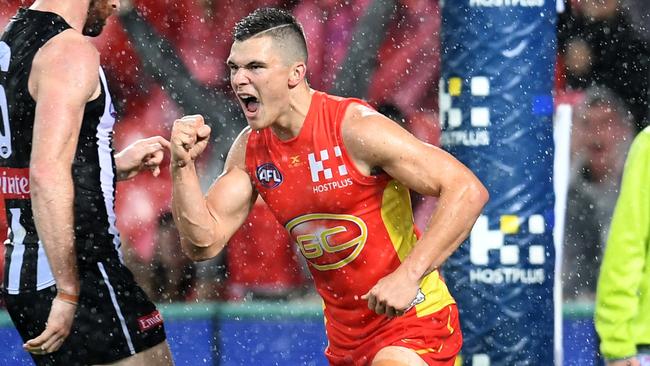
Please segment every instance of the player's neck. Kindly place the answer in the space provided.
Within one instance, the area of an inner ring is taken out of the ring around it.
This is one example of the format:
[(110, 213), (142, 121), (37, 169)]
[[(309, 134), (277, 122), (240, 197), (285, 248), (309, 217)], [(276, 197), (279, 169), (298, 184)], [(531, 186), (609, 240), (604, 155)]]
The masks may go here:
[(292, 91), (289, 95), (289, 102), (286, 109), (275, 122), (272, 126), (272, 130), (277, 137), (282, 140), (288, 140), (297, 136), (300, 132), (303, 125), (309, 109), (314, 91), (306, 85), (297, 87), (298, 89)]
[(62, 17), (69, 25), (78, 31), (81, 32), (86, 21), (88, 13), (89, 0), (36, 0), (30, 7), (30, 9), (55, 13)]

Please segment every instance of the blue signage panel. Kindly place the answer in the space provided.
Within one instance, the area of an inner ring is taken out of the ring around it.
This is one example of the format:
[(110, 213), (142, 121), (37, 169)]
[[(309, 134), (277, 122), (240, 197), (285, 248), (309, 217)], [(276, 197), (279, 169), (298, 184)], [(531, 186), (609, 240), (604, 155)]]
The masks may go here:
[(556, 0), (446, 0), (443, 5), (442, 52), (442, 74), (439, 97), (442, 132), (441, 140), (442, 146), (474, 171), (489, 190), (491, 199), (472, 231), (470, 237), (445, 264), (444, 275), (459, 305), (465, 341), (462, 353), (464, 365), (481, 366), (508, 365), (554, 365), (554, 310), (553, 291), (555, 256), (552, 232), (554, 224), (552, 98), (556, 52)]

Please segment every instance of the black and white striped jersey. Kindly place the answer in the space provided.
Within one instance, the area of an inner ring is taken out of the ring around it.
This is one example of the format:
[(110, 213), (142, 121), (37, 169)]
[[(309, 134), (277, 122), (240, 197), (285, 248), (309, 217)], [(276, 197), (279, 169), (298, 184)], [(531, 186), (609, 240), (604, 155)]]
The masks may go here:
[[(1, 109), (0, 140), (0, 185), (9, 229), (5, 249), (5, 269), (3, 286), (10, 295), (42, 289), (55, 284), (46, 256), (35, 229), (30, 200), (29, 171), (35, 108), (36, 104), (28, 92), (28, 80), (34, 56), (47, 41), (70, 27), (58, 14), (21, 8), (10, 22), (0, 40), (0, 105)], [(101, 94), (98, 98), (86, 104), (75, 156), (72, 167), (75, 197), (74, 201), (75, 243), (80, 267), (99, 258), (121, 260), (119, 252), (120, 240), (115, 224), (114, 205), (115, 179), (115, 166), (113, 157), (112, 138), (115, 114), (104, 74), (100, 67)], [(61, 93), (72, 86), (61, 85)]]

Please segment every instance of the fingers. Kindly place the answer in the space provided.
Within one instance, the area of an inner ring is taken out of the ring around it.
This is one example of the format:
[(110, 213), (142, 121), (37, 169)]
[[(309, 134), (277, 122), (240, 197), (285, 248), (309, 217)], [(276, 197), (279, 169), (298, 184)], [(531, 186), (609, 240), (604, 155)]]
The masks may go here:
[(397, 312), (395, 308), (391, 306), (387, 306), (386, 308), (386, 312), (385, 313), (388, 318), (392, 318), (396, 316), (397, 314)]
[(378, 314), (384, 314), (386, 311), (386, 303), (383, 301), (379, 301), (375, 295), (371, 294), (367, 294), (363, 296), (362, 295), (362, 299), (367, 299), (368, 301), (368, 308)]
[(367, 305), (370, 310), (374, 310), (374, 308), (376, 304), (376, 297), (370, 293), (367, 293), (360, 298), (367, 301), (368, 305)]
[(195, 145), (194, 145), (192, 153), (193, 156), (197, 156), (207, 147), (208, 141), (207, 139), (206, 139), (198, 141)]
[(194, 146), (197, 141), (200, 141), (208, 138), (211, 131), (210, 127), (205, 124), (202, 116), (198, 115), (194, 115), (190, 116), (187, 116), (175, 121), (172, 130), (172, 143), (181, 146), (188, 151)]
[(156, 156), (156, 154), (162, 157), (163, 155), (163, 145), (157, 142), (145, 145), (144, 149), (143, 154), (147, 159), (152, 158)]
[(49, 353), (57, 351), (61, 346), (62, 345), (65, 338), (57, 335), (54, 335), (44, 343), (41, 347), (41, 349), (43, 349), (45, 353)]
[(46, 349), (42, 346), (53, 337), (54, 333), (47, 327), (40, 335), (33, 339), (27, 341), (23, 346), (25, 350), (31, 353), (38, 354), (44, 354)]
[(379, 315), (387, 313), (386, 312), (386, 303), (382, 301), (377, 301), (374, 310)]
[(194, 145), (199, 137), (195, 128), (191, 126), (187, 125), (183, 125), (179, 127), (174, 127), (172, 134), (172, 141), (174, 145), (181, 146), (184, 150), (189, 151)]
[(144, 157), (143, 162), (146, 167), (153, 168), (159, 165), (162, 161), (164, 157), (164, 155), (163, 150), (159, 150), (153, 152), (149, 154)]
[(66, 337), (59, 334), (50, 330), (46, 329), (43, 333), (36, 338), (28, 341), (22, 346), (26, 351), (36, 355), (40, 355), (54, 352), (58, 350), (63, 344), (66, 338)]
[(55, 352), (59, 350), (63, 344), (65, 340), (65, 338), (59, 338), (52, 346), (52, 348), (47, 349), (47, 352), (50, 353)]
[(53, 352), (59, 349), (65, 339), (69, 334), (77, 306), (75, 304), (55, 298), (52, 303), (45, 330), (40, 335), (33, 339), (27, 341), (22, 347), (27, 351), (36, 354), (41, 354)]
[(172, 161), (175, 166), (183, 167), (198, 157), (206, 148), (211, 131), (210, 127), (206, 125), (201, 115), (192, 115), (190, 116), (185, 116), (175, 121), (172, 128), (171, 141), (171, 153)]
[(182, 117), (179, 121), (193, 125), (197, 127), (204, 124), (204, 119), (202, 115), (198, 114), (194, 115), (186, 115)]
[(196, 131), (205, 125), (203, 117), (200, 115), (188, 115), (176, 120), (174, 123), (173, 128), (183, 129)]
[(45, 350), (40, 347), (35, 347), (31, 348), (23, 346), (24, 350), (30, 353), (37, 355), (42, 355), (46, 354)]
[(210, 135), (211, 129), (208, 125), (201, 125), (197, 130), (197, 134), (198, 138), (202, 140), (207, 138)]
[(391, 318), (404, 315), (405, 310), (398, 309), (393, 306), (387, 304), (387, 301), (378, 299), (372, 292), (372, 289), (371, 291), (361, 296), (361, 299), (368, 301), (368, 308), (378, 314), (385, 314), (387, 317)]
[[(152, 171), (153, 176), (155, 177), (159, 176), (160, 172), (160, 165), (164, 157), (164, 153), (162, 149), (151, 152), (143, 160), (143, 165), (147, 168)], [(155, 145), (161, 146), (161, 145), (155, 142)]]
[(157, 150), (158, 149), (166, 148), (166, 149), (170, 148), (171, 145), (169, 141), (161, 136), (153, 136), (142, 140), (149, 146), (155, 146)]

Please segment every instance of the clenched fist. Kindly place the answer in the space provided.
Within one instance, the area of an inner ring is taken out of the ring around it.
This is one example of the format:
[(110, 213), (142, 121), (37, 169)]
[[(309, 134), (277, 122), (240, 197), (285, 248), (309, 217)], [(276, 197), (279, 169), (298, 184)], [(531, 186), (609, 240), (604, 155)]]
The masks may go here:
[(189, 115), (177, 120), (173, 124), (171, 136), (171, 154), (172, 164), (182, 167), (193, 161), (203, 152), (207, 145), (211, 130), (205, 123), (202, 115)]

